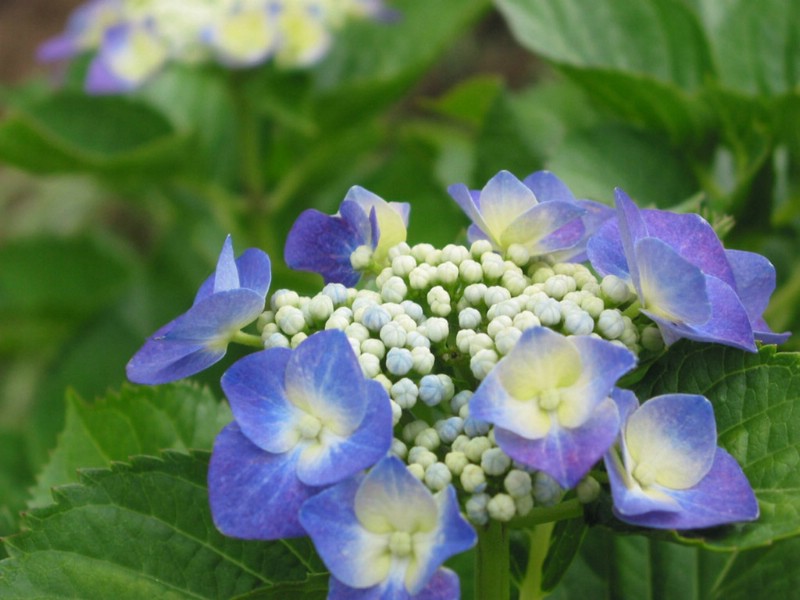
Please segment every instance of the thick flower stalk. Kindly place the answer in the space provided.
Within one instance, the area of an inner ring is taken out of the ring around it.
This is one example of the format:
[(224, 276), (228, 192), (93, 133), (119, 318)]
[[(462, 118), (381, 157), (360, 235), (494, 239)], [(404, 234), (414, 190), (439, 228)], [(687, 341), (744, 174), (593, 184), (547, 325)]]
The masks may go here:
[(138, 88), (170, 62), (189, 64), (214, 62), (233, 68), (246, 68), (272, 60), (282, 67), (292, 68), (308, 66), (320, 60), (330, 47), (336, 31), (350, 18), (383, 18), (389, 13), (378, 0), (93, 0), (76, 9), (64, 33), (46, 42), (39, 50), (40, 59), (47, 62), (72, 58), (84, 52), (96, 52), (89, 68), (86, 84), (87, 90), (94, 93), (116, 93)]

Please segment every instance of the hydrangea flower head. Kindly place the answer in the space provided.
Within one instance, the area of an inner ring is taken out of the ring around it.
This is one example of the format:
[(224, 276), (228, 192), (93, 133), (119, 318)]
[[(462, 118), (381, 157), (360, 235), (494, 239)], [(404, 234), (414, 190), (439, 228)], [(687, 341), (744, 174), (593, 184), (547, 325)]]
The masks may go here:
[(90, 65), (86, 88), (92, 93), (111, 93), (128, 91), (141, 85), (172, 61), (187, 64), (215, 61), (232, 68), (252, 67), (273, 57), (283, 67), (304, 67), (317, 62), (329, 49), (335, 31), (349, 18), (380, 18), (385, 11), (380, 1), (358, 2), (347, 0), (93, 0), (77, 9), (64, 33), (48, 41), (40, 48), (39, 56), (42, 61), (69, 59), (84, 51), (97, 51)]
[(712, 227), (700, 215), (674, 213), (657, 210), (640, 210), (622, 190), (616, 190), (617, 219), (608, 221), (589, 242), (587, 252), (592, 265), (602, 274), (612, 274), (630, 282), (636, 290), (644, 313), (657, 323), (666, 343), (670, 344), (681, 338), (725, 344), (755, 352), (755, 339), (774, 343), (784, 341), (789, 334), (774, 334), (761, 317), (775, 286), (775, 268), (763, 257), (754, 253), (725, 250)]
[(128, 379), (136, 383), (151, 384), (167, 383), (198, 373), (219, 361), (226, 353), (228, 343), (241, 329), (254, 321), (264, 309), (266, 296), (271, 280), (271, 266), (269, 258), (263, 251), (252, 248), (245, 251), (238, 259), (234, 259), (232, 241), (228, 235), (221, 251), (215, 272), (201, 286), (189, 310), (154, 333), (128, 363), (126, 369)]
[(379, 461), (389, 450), (392, 438), (391, 408), (387, 393), (380, 384), (365, 378), (346, 336), (338, 330), (326, 330), (310, 336), (295, 349), (273, 348), (250, 355), (237, 362), (223, 375), (222, 386), (236, 419), (220, 433), (215, 443), (208, 475), (211, 509), (216, 525), (224, 534), (247, 539), (274, 539), (304, 535), (304, 530), (298, 520), (298, 511), (305, 500), (325, 487), (348, 478)]
[(366, 474), (346, 481), (324, 491), (306, 501), (300, 512), (300, 519), (322, 559), (332, 574), (329, 598), (363, 598), (398, 599), (421, 598), (442, 599), (459, 597), (458, 577), (449, 570), (440, 568), (443, 562), (453, 555), (471, 548), (478, 541), (475, 531), (460, 514), (455, 490), (451, 485), (433, 495), (396, 457), (386, 457)]
[(669, 394), (652, 398), (640, 406), (633, 393), (627, 392), (617, 398), (623, 421), (619, 438), (619, 448), (613, 448), (605, 457), (614, 503), (614, 512), (622, 520), (632, 524), (663, 529), (694, 529), (757, 519), (759, 512), (758, 503), (745, 475), (733, 457), (717, 445), (716, 426), (711, 403), (701, 395)]
[(516, 345), (486, 377), (470, 400), (470, 416), (495, 424), (495, 438), (501, 449), (518, 462), (545, 472), (566, 488), (573, 487), (606, 451), (616, 437), (620, 425), (616, 404), (611, 397), (615, 392), (615, 383), (624, 374), (634, 368), (637, 360), (629, 351), (603, 340), (585, 336), (565, 337), (545, 327), (534, 327), (523, 332)]
[[(491, 178), (481, 191), (470, 190), (463, 183), (450, 186), (448, 192), (472, 221), (467, 233), (470, 240), (488, 239), (496, 250), (506, 250), (513, 244), (522, 245), (534, 256), (570, 249), (579, 244), (584, 237), (585, 227), (583, 219), (586, 209), (576, 203), (570, 192), (564, 193), (566, 186), (553, 186), (554, 181), (544, 181), (544, 176), (532, 175), (528, 180), (533, 189), (505, 170)], [(541, 200), (534, 189), (545, 194)], [(547, 192), (556, 192), (551, 197)]]
[(407, 203), (387, 202), (368, 190), (358, 186), (350, 189), (342, 202), (336, 215), (330, 216), (314, 209), (305, 210), (298, 218), (288, 235), (285, 250), (285, 261), (290, 268), (320, 273), (327, 283), (332, 282), (352, 286), (359, 280), (361, 275), (354, 267), (351, 261), (352, 254), (362, 245), (372, 250), (372, 260), (379, 263), (386, 260), (389, 248), (405, 240), (410, 207)]

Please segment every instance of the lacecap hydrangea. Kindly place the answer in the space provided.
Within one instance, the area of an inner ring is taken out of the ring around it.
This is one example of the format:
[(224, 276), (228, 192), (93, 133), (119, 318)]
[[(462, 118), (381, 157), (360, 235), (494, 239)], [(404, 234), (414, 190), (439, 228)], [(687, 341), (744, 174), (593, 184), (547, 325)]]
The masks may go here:
[[(616, 210), (576, 199), (553, 173), (538, 172), (521, 181), (502, 171), (478, 193), (458, 184), (449, 191), (472, 220), (469, 245), (407, 244), (408, 204), (388, 202), (361, 187), (350, 190), (335, 216), (306, 211), (289, 234), (286, 253), (289, 265), (320, 273), (327, 282), (317, 294), (307, 296), (288, 289), (275, 290), (247, 333), (239, 328), (243, 320), (227, 318), (236, 304), (216, 303), (206, 321), (227, 326), (224, 339), (192, 317), (179, 330), (197, 329), (193, 338), (245, 342), (260, 350), (232, 365), (221, 380), (235, 419), (219, 436), (210, 461), (209, 488), (213, 518), (223, 533), (256, 540), (309, 535), (332, 576), (329, 597), (458, 598), (459, 580), (442, 563), (476, 543), (476, 532), (495, 522), (512, 527), (561, 502), (578, 508), (606, 494), (618, 519), (648, 528), (689, 529), (757, 519), (759, 504), (742, 468), (718, 445), (712, 404), (700, 395), (678, 394), (638, 399), (620, 380), (681, 337), (755, 351), (756, 340), (781, 341), (785, 335), (772, 333), (761, 317), (771, 290), (754, 291), (755, 282), (774, 281), (774, 268), (765, 258), (726, 251), (701, 217), (640, 210), (619, 191)], [(240, 257), (238, 285), (231, 275), (218, 275), (220, 288), (205, 286), (201, 299), (252, 285), (264, 290), (264, 269), (243, 268)], [(161, 355), (150, 349), (170, 336), (169, 326), (141, 350), (161, 381), (185, 376), (167, 352), (161, 370), (151, 364)], [(681, 294), (700, 301), (700, 308), (689, 307), (663, 283), (679, 277)], [(715, 307), (741, 306), (728, 329)], [(707, 247), (720, 248), (718, 259), (697, 259)], [(217, 267), (232, 273), (232, 254)], [(678, 228), (700, 234), (680, 238)]]
[(91, 0), (75, 9), (63, 33), (45, 42), (39, 49), (39, 59), (45, 62), (69, 59), (85, 52), (93, 52), (85, 86), (90, 93), (117, 93), (137, 88), (151, 78), (170, 62), (193, 64), (213, 62), (232, 68), (246, 68), (272, 60), (281, 67), (290, 68), (306, 67), (320, 60), (331, 46), (335, 33), (349, 19), (384, 18), (391, 13), (379, 0)]

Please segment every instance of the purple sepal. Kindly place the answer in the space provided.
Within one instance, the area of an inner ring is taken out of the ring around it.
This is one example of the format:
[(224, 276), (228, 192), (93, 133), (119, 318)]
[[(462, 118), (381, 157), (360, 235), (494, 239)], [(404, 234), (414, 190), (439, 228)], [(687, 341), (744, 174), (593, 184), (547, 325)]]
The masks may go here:
[(495, 437), (498, 445), (513, 459), (529, 467), (544, 471), (566, 489), (574, 487), (610, 447), (617, 435), (620, 422), (616, 404), (611, 398), (606, 398), (595, 409), (585, 424), (573, 430), (557, 426), (544, 438), (537, 440), (529, 440), (502, 428), (495, 428)]
[(91, 94), (115, 94), (129, 91), (135, 88), (136, 84), (118, 77), (109, 67), (103, 54), (99, 52), (90, 63), (85, 83), (86, 91)]
[(410, 595), (400, 581), (396, 579), (390, 580), (386, 585), (360, 589), (350, 587), (331, 576), (329, 583), (329, 590), (327, 598), (333, 600), (457, 600), (461, 597), (460, 592), (460, 579), (456, 573), (445, 567), (441, 567), (434, 574), (426, 586), (416, 594)]
[(298, 521), (298, 511), (303, 502), (319, 490), (301, 483), (295, 472), (296, 454), (273, 454), (265, 452), (253, 444), (240, 430), (235, 422), (222, 429), (215, 442), (208, 473), (209, 500), (215, 525), (225, 535), (245, 539), (271, 540), (305, 535), (305, 531)]

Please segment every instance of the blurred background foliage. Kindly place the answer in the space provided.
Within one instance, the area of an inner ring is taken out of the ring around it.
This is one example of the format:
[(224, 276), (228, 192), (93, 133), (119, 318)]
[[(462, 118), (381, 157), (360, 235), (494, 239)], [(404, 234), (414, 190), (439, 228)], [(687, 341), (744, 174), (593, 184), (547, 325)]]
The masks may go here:
[[(800, 287), (800, 5), (791, 0), (561, 0), (554, 2), (523, 0), (396, 0), (402, 19), (389, 24), (354, 23), (346, 28), (327, 57), (308, 71), (280, 71), (270, 64), (250, 71), (172, 67), (139, 91), (123, 96), (91, 97), (81, 91), (86, 62), (78, 61), (58, 72), (8, 72), (0, 93), (0, 466), (0, 535), (16, 530), (16, 518), (64, 423), (66, 389), (87, 401), (122, 383), (125, 363), (150, 333), (188, 307), (200, 282), (211, 271), (225, 235), (232, 232), (237, 253), (256, 244), (273, 257), (273, 286), (311, 290), (321, 282), (318, 277), (289, 272), (281, 263), (283, 242), (293, 221), (306, 207), (334, 213), (349, 187), (358, 183), (386, 199), (412, 203), (410, 241), (443, 244), (463, 239), (467, 221), (447, 195), (446, 186), (462, 181), (478, 189), (501, 168), (523, 177), (538, 169), (552, 169), (578, 196), (610, 203), (617, 185), (643, 205), (699, 212), (726, 234), (726, 246), (765, 253), (776, 266), (779, 284), (766, 318), (776, 331), (798, 330)], [(21, 17), (10, 4), (2, 8), (4, 38), (16, 35), (8, 19)], [(199, 378), (213, 386), (222, 366)]]

